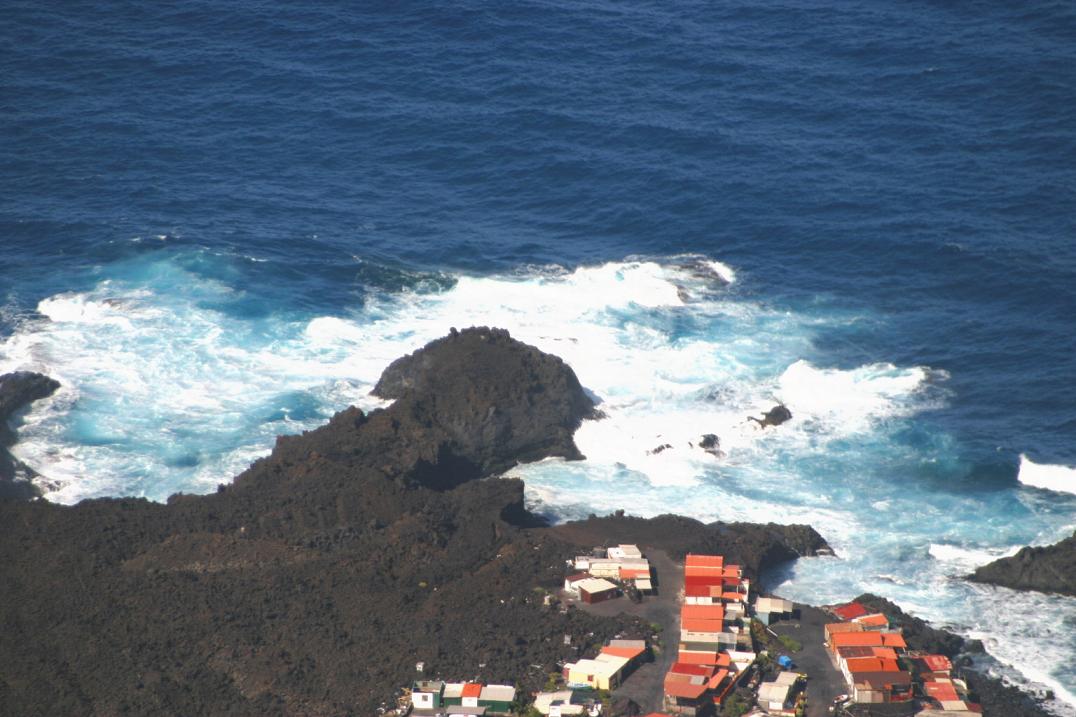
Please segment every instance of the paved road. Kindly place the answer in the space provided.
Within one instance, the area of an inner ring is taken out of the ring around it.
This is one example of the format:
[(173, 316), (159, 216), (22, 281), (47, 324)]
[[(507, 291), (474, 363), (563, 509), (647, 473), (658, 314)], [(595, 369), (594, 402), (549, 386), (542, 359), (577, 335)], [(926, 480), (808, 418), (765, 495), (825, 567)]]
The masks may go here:
[(808, 704), (807, 717), (829, 717), (828, 709), (835, 697), (848, 691), (842, 674), (834, 667), (824, 646), (824, 625), (837, 620), (821, 610), (810, 606), (796, 604), (800, 619), (779, 622), (771, 626), (772, 631), (780, 635), (788, 635), (803, 645), (803, 650), (788, 655), (794, 660), (797, 671), (805, 673), (809, 676), (807, 686)]
[(596, 615), (613, 616), (623, 613), (638, 616), (647, 622), (660, 624), (662, 628), (662, 648), (654, 650), (654, 661), (644, 664), (631, 675), (620, 688), (614, 692), (614, 696), (631, 698), (643, 708), (643, 713), (660, 710), (662, 706), (664, 677), (676, 657), (679, 640), (679, 596), (683, 586), (683, 566), (671, 560), (666, 553), (640, 546), (653, 566), (657, 578), (656, 595), (644, 596), (642, 603), (634, 604), (625, 597), (592, 605), (576, 603), (579, 608)]

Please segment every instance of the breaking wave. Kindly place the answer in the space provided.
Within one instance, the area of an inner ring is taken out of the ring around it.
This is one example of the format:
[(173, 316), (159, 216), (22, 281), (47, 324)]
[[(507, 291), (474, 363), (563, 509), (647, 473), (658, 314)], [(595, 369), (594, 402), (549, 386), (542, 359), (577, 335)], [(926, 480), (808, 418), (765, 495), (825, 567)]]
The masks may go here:
[(1018, 477), (1019, 482), (1024, 485), (1041, 489), (1064, 493), (1076, 494), (1076, 467), (1035, 463), (1025, 455), (1021, 453)]

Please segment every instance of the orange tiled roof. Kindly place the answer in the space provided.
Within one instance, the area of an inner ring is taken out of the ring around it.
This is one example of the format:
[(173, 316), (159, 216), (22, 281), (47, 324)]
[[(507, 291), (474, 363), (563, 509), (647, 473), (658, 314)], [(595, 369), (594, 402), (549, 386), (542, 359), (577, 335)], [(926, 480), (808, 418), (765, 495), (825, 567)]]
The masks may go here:
[(605, 646), (599, 651), (602, 653), (624, 658), (633, 659), (644, 653), (644, 648), (640, 647)]
[(830, 640), (833, 648), (849, 646), (906, 648), (906, 644), (902, 636), (898, 633), (866, 632), (832, 633)]
[(854, 622), (867, 627), (889, 627), (888, 619), (880, 613), (854, 618)]
[(690, 618), (683, 618), (681, 622), (681, 627), (683, 631), (695, 632), (714, 633), (723, 631), (723, 621), (714, 619)]
[(865, 607), (858, 603), (854, 602), (833, 608), (833, 612), (839, 617), (844, 620), (848, 620), (865, 615), (869, 612)]
[(928, 695), (939, 702), (946, 701), (955, 701), (960, 699), (956, 690), (952, 683), (934, 682), (925, 682), (923, 685), (924, 689)]
[(717, 567), (719, 568), (724, 566), (724, 557), (718, 555), (688, 554), (685, 559), (685, 567)]
[(895, 659), (888, 659), (873, 657), (866, 657), (862, 658), (853, 658), (846, 660), (846, 664), (849, 671), (854, 674), (868, 672), (868, 673), (883, 672), (901, 672), (900, 667)]
[(831, 635), (836, 634), (844, 633), (863, 632), (865, 627), (857, 623), (847, 622), (843, 622), (841, 623), (830, 623), (825, 625), (825, 631)]

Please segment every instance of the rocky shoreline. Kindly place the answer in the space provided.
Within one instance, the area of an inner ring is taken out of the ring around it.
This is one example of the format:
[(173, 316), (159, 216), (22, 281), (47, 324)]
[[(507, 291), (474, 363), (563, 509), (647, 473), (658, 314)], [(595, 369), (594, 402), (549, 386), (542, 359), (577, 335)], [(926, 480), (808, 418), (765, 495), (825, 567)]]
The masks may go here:
[(969, 640), (942, 629), (935, 628), (925, 621), (905, 613), (899, 606), (884, 598), (865, 593), (854, 600), (871, 611), (885, 614), (892, 625), (900, 627), (910, 649), (948, 656), (967, 683), (973, 700), (982, 705), (986, 717), (1051, 717), (1051, 713), (1046, 710), (1041, 700), (1009, 684), (974, 667), (974, 657), (984, 652), (983, 646), (978, 640)]
[[(477, 328), (452, 333), (386, 368), (375, 392), (395, 403), (367, 414), (350, 407), (316, 430), (279, 439), (270, 454), (210, 496), (174, 495), (165, 505), (137, 499), (90, 500), (71, 507), (27, 500), (33, 492), (0, 491), (0, 637), (0, 714), (94, 714), (371, 715), (415, 675), (415, 662), (425, 663), (425, 673), (517, 684), (524, 692), (541, 687), (560, 661), (577, 658), (615, 635), (653, 637), (654, 627), (631, 617), (602, 618), (549, 605), (544, 598), (561, 584), (565, 557), (594, 546), (620, 542), (642, 543), (678, 558), (689, 552), (718, 553), (743, 566), (749, 578), (799, 557), (832, 552), (811, 526), (702, 522), (670, 514), (646, 520), (621, 514), (550, 526), (525, 509), (523, 482), (510, 478), (485, 481), (519, 463), (548, 457), (583, 458), (571, 437), (582, 421), (601, 418), (570, 368), (561, 360), (514, 340), (504, 330)], [(1023, 694), (989, 677), (975, 677), (988, 714), (1035, 717), (1048, 714)], [(930, 628), (877, 597), (863, 596), (901, 621), (923, 648), (954, 655), (974, 649), (958, 637)], [(10, 413), (56, 389), (45, 376), (23, 375), (0, 383), (1, 431)]]
[(16, 459), (8, 450), (16, 441), (15, 432), (10, 428), (9, 423), (13, 416), (33, 402), (51, 396), (61, 385), (52, 378), (34, 372), (15, 372), (0, 376), (0, 498), (10, 498), (22, 500), (40, 497), (40, 491), (32, 482), (36, 475), (34, 471)]
[(993, 584), (1014, 589), (1056, 593), (1076, 597), (1076, 532), (1070, 537), (1050, 546), (1038, 547), (1025, 547), (1013, 556), (1001, 558), (978, 568), (967, 578), (978, 582)]
[(595, 410), (569, 366), (496, 330), (471, 329), (453, 334), (390, 366), (377, 391), (396, 400), (389, 408), (365, 413), (351, 407), (317, 430), (279, 439), (272, 453), (210, 496), (175, 495), (164, 505), (136, 499), (89, 500), (70, 507), (39, 501), (0, 500), (0, 661), (0, 714), (89, 714), (370, 715), (413, 677), (419, 660), (427, 671), (539, 687), (560, 660), (573, 658), (616, 634), (648, 635), (652, 627), (629, 618), (600, 618), (544, 605), (543, 595), (561, 584), (564, 558), (593, 545), (598, 535), (638, 534), (676, 549), (712, 548), (738, 556), (754, 570), (822, 548), (825, 542), (808, 526), (707, 525), (671, 516), (647, 521), (614, 517), (548, 529), (524, 508), (523, 483), (514, 479), (482, 480), (522, 461), (550, 456), (581, 457), (570, 436)]

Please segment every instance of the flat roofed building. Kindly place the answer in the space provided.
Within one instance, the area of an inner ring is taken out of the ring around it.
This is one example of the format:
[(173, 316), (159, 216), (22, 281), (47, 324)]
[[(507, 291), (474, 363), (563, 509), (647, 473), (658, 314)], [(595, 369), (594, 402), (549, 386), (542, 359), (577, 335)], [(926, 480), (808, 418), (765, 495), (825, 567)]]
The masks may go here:
[(461, 693), (461, 705), (466, 707), (475, 706), (480, 706), (478, 700), (481, 694), (482, 685), (477, 683), (465, 683)]
[(601, 649), (600, 654), (605, 654), (612, 655), (626, 659), (630, 661), (637, 661), (641, 656), (645, 654), (646, 649), (645, 644), (641, 646), (631, 646), (607, 645)]
[(710, 698), (710, 681), (716, 672), (715, 668), (678, 662), (671, 667), (664, 680), (664, 710), (669, 713), (691, 716), (713, 708), (713, 704)]
[(893, 701), (903, 701), (911, 697), (911, 675), (906, 672), (892, 672), (855, 673), (854, 677), (855, 681), (852, 685), (851, 695), (854, 701), (860, 703), (885, 703)]
[(767, 597), (761, 597), (756, 600), (754, 607), (755, 616), (764, 624), (768, 625), (777, 620), (782, 618), (791, 616), (795, 607), (792, 602), (781, 598)]
[(715, 620), (723, 620), (725, 616), (725, 608), (721, 605), (685, 605), (681, 605), (681, 618), (693, 618)]
[(895, 649), (906, 649), (906, 644), (901, 633), (869, 632), (832, 633), (830, 640), (831, 647), (834, 651), (838, 648), (850, 646), (883, 647), (891, 647)]
[(831, 611), (841, 619), (847, 621), (869, 614), (869, 611), (862, 605), (856, 602), (852, 602), (834, 607)]
[(915, 661), (919, 662), (923, 672), (929, 672), (937, 674), (948, 674), (952, 669), (952, 664), (947, 656), (935, 654), (929, 654), (917, 657)]
[(723, 632), (725, 623), (721, 620), (716, 620), (692, 618), (686, 618), (681, 621), (681, 629), (685, 632), (708, 633), (714, 633)]
[(509, 712), (516, 695), (516, 690), (514, 686), (508, 685), (483, 685), (478, 698), (478, 705), (486, 707), (489, 712), (494, 713), (505, 713)]
[(463, 706), (458, 704), (436, 708), (414, 708), (411, 713), (415, 717), (484, 717), (489, 712), (485, 706)]
[(884, 631), (889, 629), (889, 621), (883, 614), (878, 613), (853, 618), (852, 622), (861, 625), (868, 630), (880, 630)]
[(593, 576), (585, 572), (580, 572), (566, 577), (564, 581), (564, 590), (570, 592), (578, 594), (578, 584), (585, 580), (592, 579)]
[(685, 569), (695, 567), (711, 567), (722, 568), (724, 565), (724, 557), (717, 555), (695, 554), (688, 553), (685, 558)]
[(445, 688), (445, 682), (438, 680), (425, 680), (415, 682), (412, 687), (411, 699), (412, 705), (416, 708), (426, 708), (430, 709), (442, 706), (443, 695)]
[(866, 632), (864, 626), (853, 622), (840, 622), (836, 623), (829, 623), (824, 626), (824, 634), (826, 642), (831, 642), (833, 635), (838, 634), (860, 632)]
[(582, 600), (587, 603), (594, 603), (616, 597), (618, 589), (616, 584), (601, 578), (590, 578), (576, 583), (576, 587)]
[(620, 566), (620, 560), (616, 559), (602, 558), (597, 558), (590, 561), (589, 571), (592, 576), (606, 578), (619, 578)]
[(563, 675), (568, 686), (590, 687), (596, 689), (612, 690), (619, 686), (621, 669), (626, 661), (614, 661), (598, 659), (585, 659), (572, 663), (565, 664)]
[(759, 686), (758, 693), (758, 704), (769, 712), (788, 710), (791, 706), (791, 699), (792, 686), (775, 682), (764, 682)]
[(638, 559), (643, 557), (641, 552), (637, 546), (633, 544), (621, 544), (617, 546), (609, 548), (607, 552), (608, 557), (617, 559), (632, 558)]
[(950, 682), (927, 681), (923, 683), (923, 688), (927, 695), (940, 703), (947, 701), (954, 701), (960, 698), (954, 685)]

